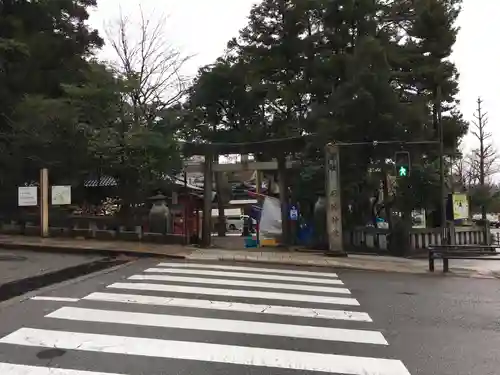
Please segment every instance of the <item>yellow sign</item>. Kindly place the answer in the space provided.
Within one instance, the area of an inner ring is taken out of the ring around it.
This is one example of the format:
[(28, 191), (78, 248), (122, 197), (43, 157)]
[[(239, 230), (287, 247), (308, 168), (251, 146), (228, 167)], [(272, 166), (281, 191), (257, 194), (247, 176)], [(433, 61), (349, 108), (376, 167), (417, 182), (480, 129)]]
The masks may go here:
[(453, 194), (452, 196), (453, 210), (453, 219), (456, 220), (468, 219), (469, 217), (469, 205), (468, 196), (465, 194)]

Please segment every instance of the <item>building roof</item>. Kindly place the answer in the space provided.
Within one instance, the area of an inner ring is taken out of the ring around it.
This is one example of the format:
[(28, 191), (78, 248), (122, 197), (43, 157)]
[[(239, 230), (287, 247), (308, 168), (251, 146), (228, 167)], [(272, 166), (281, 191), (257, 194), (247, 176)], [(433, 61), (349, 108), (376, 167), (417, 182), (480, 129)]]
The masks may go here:
[[(101, 176), (100, 178), (92, 179), (88, 179), (84, 181), (84, 187), (114, 187), (118, 186), (118, 180), (111, 176)], [(184, 181), (177, 178), (166, 175), (163, 180), (172, 182), (178, 186), (184, 186)], [(186, 186), (188, 189), (196, 191), (203, 191), (203, 188), (187, 183)]]

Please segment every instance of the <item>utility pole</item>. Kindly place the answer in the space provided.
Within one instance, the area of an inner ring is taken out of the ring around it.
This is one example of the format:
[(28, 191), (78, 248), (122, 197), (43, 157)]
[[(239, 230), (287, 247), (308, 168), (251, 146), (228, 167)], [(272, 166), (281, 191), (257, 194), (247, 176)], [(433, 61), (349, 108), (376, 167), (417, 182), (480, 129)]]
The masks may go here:
[(444, 244), (448, 244), (449, 239), (448, 236), (446, 215), (447, 211), (446, 209), (447, 195), (445, 181), (445, 172), (444, 149), (444, 132), (442, 120), (442, 108), (441, 104), (442, 98), (442, 92), (441, 87), (439, 84), (436, 89), (436, 94), (434, 106), (434, 119), (437, 123), (437, 127), (439, 135), (439, 158), (440, 180), (440, 192), (441, 220), (442, 242)]

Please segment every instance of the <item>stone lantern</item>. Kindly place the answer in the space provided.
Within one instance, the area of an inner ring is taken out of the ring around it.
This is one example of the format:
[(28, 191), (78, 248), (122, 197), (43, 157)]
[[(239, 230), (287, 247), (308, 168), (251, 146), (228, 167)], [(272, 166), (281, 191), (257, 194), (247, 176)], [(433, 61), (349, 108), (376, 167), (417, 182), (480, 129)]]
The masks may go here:
[(150, 231), (153, 233), (158, 233), (167, 234), (170, 230), (170, 210), (167, 205), (166, 202), (167, 197), (162, 194), (159, 194), (154, 196), (149, 198), (149, 199), (153, 204), (150, 210), (149, 215)]

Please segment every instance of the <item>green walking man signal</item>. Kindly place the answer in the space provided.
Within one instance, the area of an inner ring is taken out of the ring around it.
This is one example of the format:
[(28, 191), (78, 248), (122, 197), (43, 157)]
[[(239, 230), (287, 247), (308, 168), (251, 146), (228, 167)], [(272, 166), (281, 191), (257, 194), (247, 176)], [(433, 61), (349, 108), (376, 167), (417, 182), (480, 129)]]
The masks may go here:
[(395, 164), (396, 176), (399, 177), (408, 177), (410, 174), (410, 153), (407, 151), (400, 151), (395, 153)]

